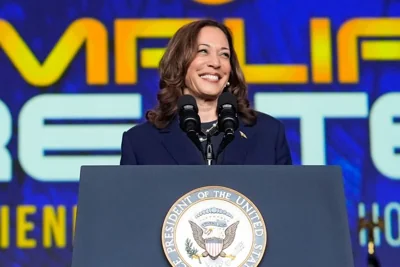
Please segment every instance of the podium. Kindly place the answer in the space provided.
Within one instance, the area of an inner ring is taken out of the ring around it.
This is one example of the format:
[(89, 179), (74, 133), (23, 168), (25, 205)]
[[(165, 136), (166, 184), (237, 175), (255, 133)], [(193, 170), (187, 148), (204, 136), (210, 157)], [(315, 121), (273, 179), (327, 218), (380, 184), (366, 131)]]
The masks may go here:
[(354, 267), (353, 262), (341, 169), (336, 166), (215, 166), (82, 166), (81, 171), (72, 267), (191, 266), (228, 266), (307, 267)]

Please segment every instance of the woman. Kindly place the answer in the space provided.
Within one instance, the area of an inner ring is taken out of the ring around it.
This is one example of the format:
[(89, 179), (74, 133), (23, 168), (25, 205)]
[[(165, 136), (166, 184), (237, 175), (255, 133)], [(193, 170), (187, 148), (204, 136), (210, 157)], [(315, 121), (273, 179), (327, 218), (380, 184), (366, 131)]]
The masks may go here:
[(183, 94), (195, 97), (204, 134), (199, 134), (200, 141), (204, 143), (206, 131), (214, 134), (212, 141), (216, 152), (223, 135), (219, 133), (215, 123), (217, 119), (217, 99), (225, 91), (232, 93), (237, 99), (237, 111), (240, 123), (233, 140), (218, 157), (214, 164), (247, 165), (255, 165), (292, 164), (290, 151), (286, 140), (284, 126), (280, 121), (268, 115), (255, 111), (249, 107), (247, 86), (234, 49), (230, 32), (228, 28), (222, 24), (211, 20), (200, 20), (189, 24), (179, 29), (170, 41), (160, 64), (160, 89), (157, 96), (159, 103), (155, 109), (146, 113), (147, 122), (134, 127), (123, 134), (122, 145), (121, 165), (169, 165), (173, 164), (188, 165), (196, 165), (205, 164), (204, 157), (200, 151), (180, 128), (177, 113), (177, 101)]

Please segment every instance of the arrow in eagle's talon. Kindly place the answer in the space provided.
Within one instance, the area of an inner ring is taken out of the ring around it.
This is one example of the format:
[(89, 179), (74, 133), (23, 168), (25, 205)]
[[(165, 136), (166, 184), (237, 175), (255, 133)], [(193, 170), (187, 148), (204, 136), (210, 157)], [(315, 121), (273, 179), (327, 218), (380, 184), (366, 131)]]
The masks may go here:
[(200, 264), (201, 264), (201, 255), (196, 255), (198, 254), (192, 256), (193, 259), (198, 259)]
[(237, 257), (236, 256), (232, 255), (226, 255), (226, 258), (230, 258), (229, 259), (233, 260)]

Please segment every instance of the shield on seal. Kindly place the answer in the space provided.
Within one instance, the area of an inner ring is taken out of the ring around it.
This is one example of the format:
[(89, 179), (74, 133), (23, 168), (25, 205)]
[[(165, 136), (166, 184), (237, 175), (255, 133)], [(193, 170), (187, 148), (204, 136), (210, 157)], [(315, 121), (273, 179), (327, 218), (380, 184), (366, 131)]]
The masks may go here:
[(219, 238), (207, 238), (209, 239), (205, 239), (205, 244), (207, 252), (213, 257), (217, 257), (221, 252), (223, 247), (223, 239)]

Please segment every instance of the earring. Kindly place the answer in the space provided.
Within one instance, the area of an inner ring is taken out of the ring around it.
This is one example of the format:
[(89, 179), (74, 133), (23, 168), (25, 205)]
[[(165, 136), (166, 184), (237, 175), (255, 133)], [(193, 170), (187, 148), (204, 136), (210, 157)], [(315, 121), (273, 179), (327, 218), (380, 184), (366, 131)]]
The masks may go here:
[(225, 87), (228, 87), (230, 85), (229, 81), (227, 82)]

